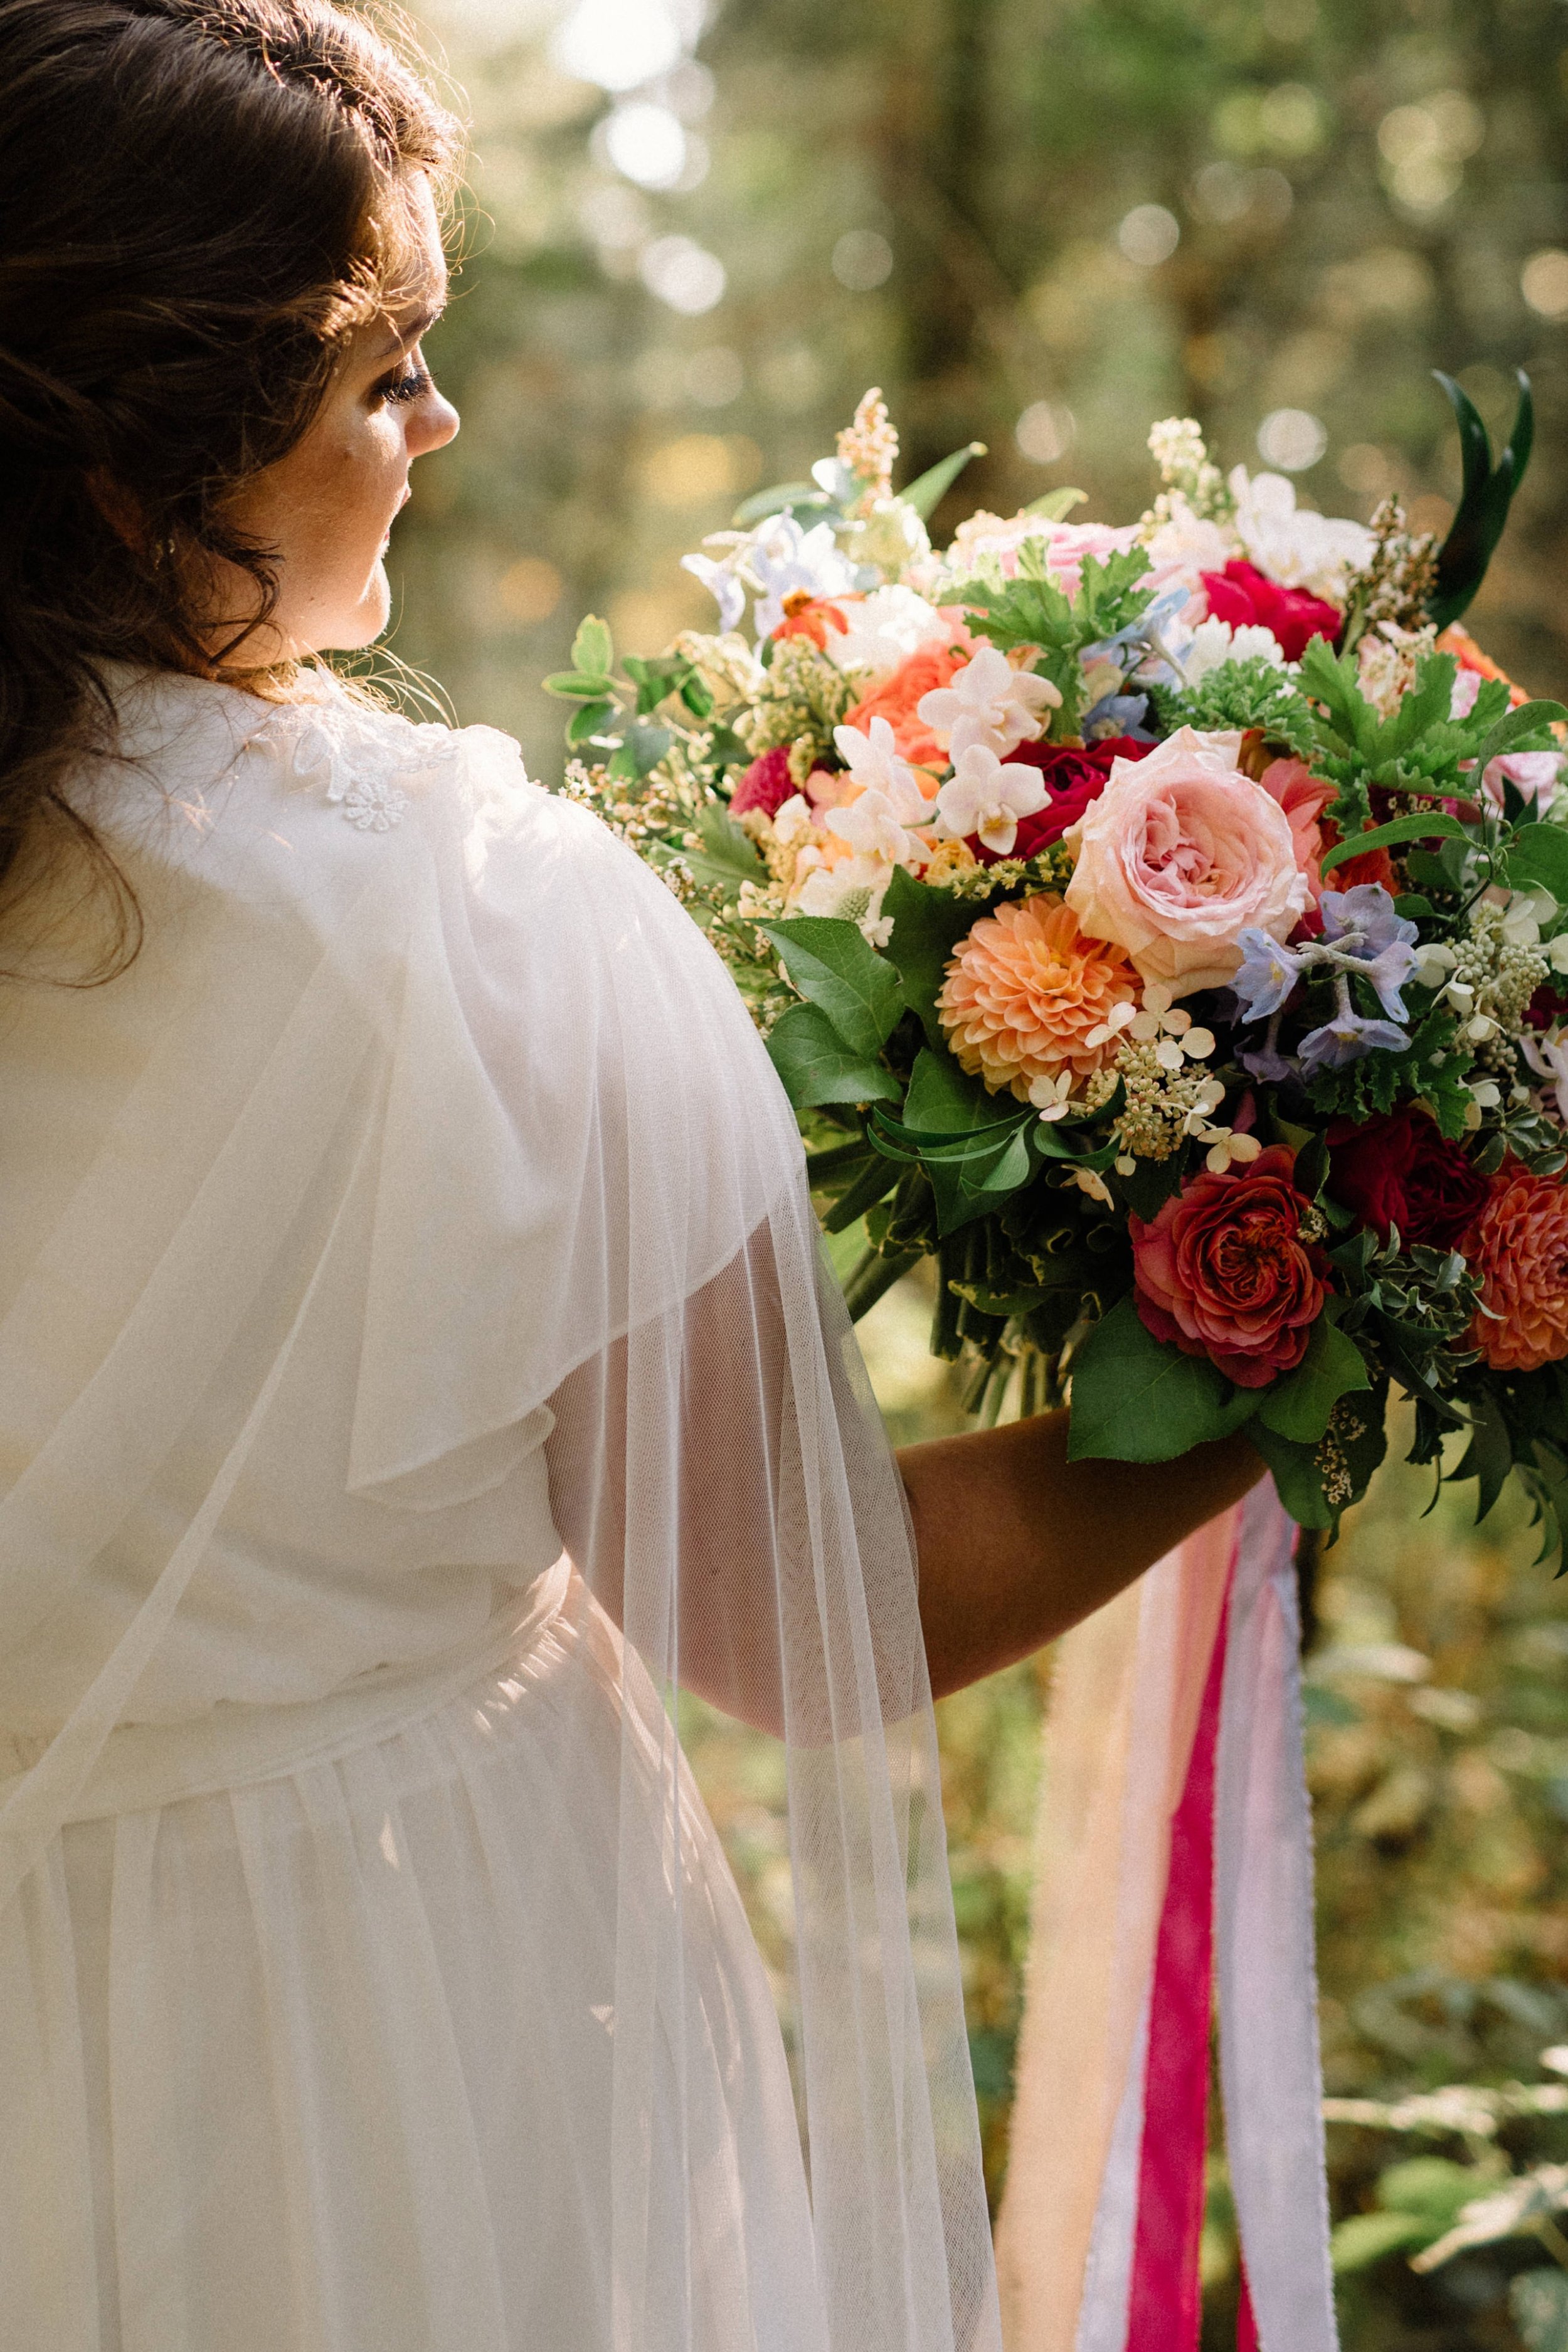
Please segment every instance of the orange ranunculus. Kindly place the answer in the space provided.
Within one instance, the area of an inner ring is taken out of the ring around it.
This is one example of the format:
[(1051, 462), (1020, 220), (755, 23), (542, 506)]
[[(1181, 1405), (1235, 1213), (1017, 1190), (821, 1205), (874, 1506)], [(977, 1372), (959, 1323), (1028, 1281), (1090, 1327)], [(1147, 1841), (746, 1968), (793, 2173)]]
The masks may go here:
[(1114, 1056), (1121, 1037), (1102, 1034), (1097, 1044), (1088, 1042), (1119, 1004), (1138, 1003), (1137, 973), (1119, 948), (1083, 937), (1070, 909), (1053, 893), (1000, 904), (994, 915), (976, 921), (950, 964), (937, 1003), (938, 1018), (960, 1065), (996, 1092), (1008, 1089), (1026, 1100), (1032, 1081), (1068, 1073), (1085, 1079)]
[(844, 723), (868, 733), (871, 719), (879, 716), (889, 721), (900, 754), (916, 767), (945, 773), (951, 763), (942, 741), (918, 715), (918, 704), (924, 694), (950, 684), (954, 671), (973, 658), (977, 647), (965, 630), (956, 608), (944, 608), (942, 616), (950, 631), (946, 639), (932, 638), (919, 646), (897, 668), (847, 713)]
[(1568, 1357), (1568, 1188), (1555, 1176), (1539, 1176), (1510, 1161), (1493, 1178), (1489, 1197), (1460, 1246), (1480, 1285), (1482, 1307), (1470, 1328), (1469, 1340), (1494, 1370), (1531, 1370)]
[(1519, 707), (1529, 699), (1526, 691), (1514, 683), (1493, 659), (1484, 652), (1468, 630), (1458, 621), (1446, 626), (1436, 641), (1436, 650), (1454, 656), (1461, 673), (1472, 672), (1483, 680), (1500, 680), (1509, 686), (1512, 707)]

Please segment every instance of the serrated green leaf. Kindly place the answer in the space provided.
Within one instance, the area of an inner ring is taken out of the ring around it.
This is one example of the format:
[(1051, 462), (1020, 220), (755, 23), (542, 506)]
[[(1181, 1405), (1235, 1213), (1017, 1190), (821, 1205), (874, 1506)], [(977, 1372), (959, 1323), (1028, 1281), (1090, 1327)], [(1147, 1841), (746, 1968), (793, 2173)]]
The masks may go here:
[(607, 677), (613, 667), (614, 657), (613, 642), (609, 627), (601, 618), (589, 614), (581, 622), (574, 640), (572, 656), (574, 668), (595, 677)]
[(1474, 841), (1474, 832), (1458, 820), (1440, 812), (1424, 812), (1399, 818), (1340, 842), (1321, 858), (1320, 871), (1325, 876), (1348, 859), (1381, 846), (1392, 846), (1403, 842), (1438, 837)]
[(869, 945), (855, 923), (835, 917), (799, 917), (758, 925), (775, 943), (792, 982), (808, 1001), (820, 1006), (850, 1050), (870, 1058), (884, 1045), (903, 1010), (899, 976), (894, 967)]
[(1123, 1297), (1095, 1328), (1072, 1363), (1068, 1457), (1154, 1462), (1173, 1459), (1196, 1445), (1225, 1435), (1251, 1420), (1258, 1402), (1257, 1393), (1235, 1387), (1205, 1358), (1190, 1357), (1157, 1340), (1143, 1326), (1131, 1295)]
[(896, 1079), (878, 1064), (847, 1047), (821, 1007), (805, 1002), (789, 1008), (775, 1023), (766, 1040), (770, 1056), (795, 1110), (831, 1104), (899, 1100), (901, 1090)]
[(912, 508), (923, 521), (928, 519), (942, 497), (973, 458), (986, 454), (985, 444), (972, 442), (926, 470), (899, 494), (902, 503)]
[(1313, 1327), (1302, 1362), (1264, 1392), (1258, 1413), (1262, 1423), (1279, 1435), (1300, 1444), (1315, 1446), (1324, 1434), (1336, 1402), (1345, 1394), (1372, 1387), (1366, 1364), (1355, 1344), (1324, 1315)]

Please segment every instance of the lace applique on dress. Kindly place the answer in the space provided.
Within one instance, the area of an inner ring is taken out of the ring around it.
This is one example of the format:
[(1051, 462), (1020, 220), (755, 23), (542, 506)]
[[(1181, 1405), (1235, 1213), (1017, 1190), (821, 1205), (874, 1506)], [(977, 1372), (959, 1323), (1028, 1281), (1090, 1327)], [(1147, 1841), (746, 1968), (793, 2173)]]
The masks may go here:
[(453, 730), (436, 723), (414, 724), (395, 713), (365, 709), (335, 691), (319, 700), (283, 707), (269, 714), (250, 741), (279, 755), (291, 784), (324, 791), (326, 800), (338, 805), (346, 820), (363, 832), (386, 833), (401, 821), (411, 803), (404, 783), (424, 779), (453, 757), (458, 738)]

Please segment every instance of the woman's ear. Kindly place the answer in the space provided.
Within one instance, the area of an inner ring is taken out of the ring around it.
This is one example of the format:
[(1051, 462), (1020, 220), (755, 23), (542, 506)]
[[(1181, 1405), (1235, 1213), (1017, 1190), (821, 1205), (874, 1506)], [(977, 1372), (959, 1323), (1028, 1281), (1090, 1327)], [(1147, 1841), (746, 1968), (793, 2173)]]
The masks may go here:
[(137, 499), (102, 466), (89, 468), (83, 476), (88, 493), (97, 510), (120, 540), (134, 552), (146, 552), (148, 534), (145, 516)]

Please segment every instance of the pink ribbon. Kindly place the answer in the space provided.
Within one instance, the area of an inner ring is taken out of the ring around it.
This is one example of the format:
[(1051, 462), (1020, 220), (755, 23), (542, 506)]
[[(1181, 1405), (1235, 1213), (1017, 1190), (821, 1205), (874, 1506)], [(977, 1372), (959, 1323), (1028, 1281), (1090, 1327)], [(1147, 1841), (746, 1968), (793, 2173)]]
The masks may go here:
[(1199, 2249), (1204, 2213), (1214, 1951), (1215, 1786), (1226, 1646), (1226, 1615), (1222, 1612), (1210, 1657), (1182, 1798), (1173, 1819), (1169, 1869), (1157, 1940), (1151, 1995), (1135, 2232), (1125, 2352), (1196, 2352), (1201, 2328)]

